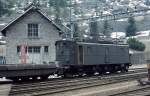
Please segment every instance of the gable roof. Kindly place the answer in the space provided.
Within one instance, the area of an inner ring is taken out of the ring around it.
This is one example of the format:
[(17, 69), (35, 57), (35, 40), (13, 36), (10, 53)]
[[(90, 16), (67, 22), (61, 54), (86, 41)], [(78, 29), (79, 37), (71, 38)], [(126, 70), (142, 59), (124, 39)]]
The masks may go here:
[(54, 22), (47, 16), (41, 11), (36, 7), (34, 6), (32, 6), (21, 15), (9, 23), (4, 27), (3, 27), (1, 31), (4, 36), (5, 32), (4, 31), (9, 27), (12, 25), (22, 17), (30, 11), (32, 10), (36, 10), (36, 12), (37, 12), (50, 22), (57, 30), (59, 30), (60, 33), (63, 33), (63, 30), (59, 27), (61, 26), (59, 26)]

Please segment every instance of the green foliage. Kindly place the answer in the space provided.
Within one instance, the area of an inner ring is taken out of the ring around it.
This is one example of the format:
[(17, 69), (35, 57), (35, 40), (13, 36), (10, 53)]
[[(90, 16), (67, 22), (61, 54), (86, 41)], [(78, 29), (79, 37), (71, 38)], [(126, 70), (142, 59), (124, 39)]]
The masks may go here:
[(61, 13), (61, 9), (66, 9), (64, 8), (68, 6), (68, 2), (67, 1), (69, 0), (49, 0), (50, 9), (51, 8), (55, 9), (54, 10), (55, 18), (57, 21), (60, 17)]
[(128, 25), (126, 29), (126, 35), (127, 37), (131, 36), (135, 36), (136, 35), (137, 27), (136, 29), (135, 19), (132, 17), (131, 16), (128, 20)]
[(90, 36), (92, 36), (92, 40), (95, 42), (96, 41), (98, 41), (99, 35), (98, 26), (98, 22), (94, 20), (91, 20), (90, 25), (89, 23), (90, 31)]
[(104, 21), (104, 25), (103, 34), (106, 36), (110, 36), (111, 31), (110, 33), (110, 31), (111, 27), (108, 22), (107, 20)]
[(78, 41), (79, 41), (80, 37), (80, 32), (79, 27), (77, 23), (74, 23), (74, 31), (73, 38)]
[(6, 0), (4, 1), (0, 0), (0, 17), (6, 14), (10, 15), (11, 13), (11, 9), (13, 6), (13, 2), (10, 0)]
[(97, 21), (91, 20), (90, 25), (90, 35), (93, 36), (97, 36), (99, 32), (98, 31), (98, 25)]
[(146, 0), (145, 3), (145, 4), (149, 6), (150, 5), (150, 1), (148, 0)]
[(67, 0), (49, 0), (49, 2), (50, 6), (63, 8), (64, 7), (67, 5)]
[(129, 48), (139, 51), (144, 51), (145, 49), (145, 45), (141, 42), (137, 40), (134, 38), (129, 38), (127, 41), (128, 45), (129, 43)]

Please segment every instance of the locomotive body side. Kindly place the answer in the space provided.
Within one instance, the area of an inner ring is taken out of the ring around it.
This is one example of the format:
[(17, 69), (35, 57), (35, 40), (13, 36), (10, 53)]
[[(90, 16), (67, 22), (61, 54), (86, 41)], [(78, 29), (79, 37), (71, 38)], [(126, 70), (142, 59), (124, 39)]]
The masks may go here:
[[(80, 57), (80, 62), (83, 62), (80, 64), (87, 65), (96, 65), (111, 64), (130, 64), (129, 51), (129, 49), (127, 45), (119, 45), (109, 44), (105, 44), (89, 43), (81, 43), (77, 44), (81, 47), (82, 45), (83, 53), (82, 51), (83, 57), (82, 56), (78, 56)], [(78, 50), (79, 55), (80, 54), (82, 53), (80, 52), (79, 51), (81, 50)], [(81, 59), (82, 58), (84, 59)], [(81, 61), (82, 60), (84, 61)]]

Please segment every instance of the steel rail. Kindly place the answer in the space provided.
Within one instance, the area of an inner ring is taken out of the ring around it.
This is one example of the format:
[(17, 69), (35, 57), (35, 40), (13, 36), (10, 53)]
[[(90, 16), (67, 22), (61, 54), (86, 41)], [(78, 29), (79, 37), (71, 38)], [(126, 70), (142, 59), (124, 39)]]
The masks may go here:
[(96, 77), (89, 79), (91, 78), (81, 79), (83, 80), (78, 79), (80, 80), (76, 80), (70, 81), (71, 80), (64, 82), (58, 82), (48, 83), (44, 82), (46, 83), (41, 85), (40, 84), (36, 86), (37, 85), (32, 86), (16, 88), (15, 87), (13, 88), (12, 89), (10, 93), (11, 96), (13, 95), (14, 96), (22, 94), (30, 94), (32, 96), (38, 96), (46, 94), (51, 94), (67, 91), (80, 89), (94, 86), (97, 86), (109, 84), (120, 82), (131, 80), (133, 80), (146, 77), (147, 76), (147, 72), (142, 72), (142, 73), (126, 74), (115, 76), (116, 75), (112, 76), (110, 76), (100, 77), (102, 78), (98, 77), (96, 79)]

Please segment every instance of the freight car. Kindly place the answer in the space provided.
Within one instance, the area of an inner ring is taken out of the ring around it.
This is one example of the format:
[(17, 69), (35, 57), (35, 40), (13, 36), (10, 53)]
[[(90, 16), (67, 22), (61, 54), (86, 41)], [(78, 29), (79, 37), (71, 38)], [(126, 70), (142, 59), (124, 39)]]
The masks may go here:
[(99, 74), (107, 72), (111, 72), (111, 73), (119, 71), (126, 72), (131, 64), (130, 63), (129, 49), (127, 45), (110, 44), (92, 43), (83, 42), (79, 42), (67, 40), (61, 40), (56, 42), (56, 61), (60, 62), (59, 63), (59, 65), (63, 70), (63, 75), (65, 76), (80, 75), (85, 74), (89, 75), (93, 75), (96, 72), (100, 73)]
[(56, 68), (55, 64), (37, 64), (39, 65), (35, 64), (3, 64), (1, 65), (0, 66), (0, 77), (3, 78), (1, 77), (6, 77), (7, 79), (11, 79), (16, 81), (16, 80), (18, 81), (19, 79), (23, 80), (27, 80), (31, 77), (33, 77), (31, 78), (35, 80), (38, 78), (36, 77), (41, 77), (42, 80), (43, 78), (43, 80), (48, 78), (48, 76), (57, 72), (57, 68)]

